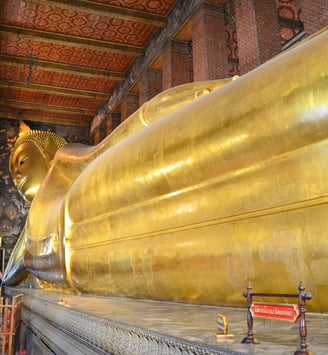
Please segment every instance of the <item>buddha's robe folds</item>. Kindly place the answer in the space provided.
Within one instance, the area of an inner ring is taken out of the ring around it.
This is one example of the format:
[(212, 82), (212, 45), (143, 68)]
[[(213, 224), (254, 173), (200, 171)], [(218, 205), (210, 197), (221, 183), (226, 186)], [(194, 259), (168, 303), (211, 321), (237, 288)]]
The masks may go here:
[(86, 293), (212, 304), (244, 304), (242, 293), (249, 279), (260, 292), (296, 292), (300, 279), (313, 297), (308, 307), (314, 310), (328, 310), (328, 245), (326, 236), (328, 228), (328, 41), (328, 30), (271, 60), (251, 72), (176, 109), (142, 128), (132, 129), (135, 121), (133, 117), (97, 147), (66, 145), (58, 151), (52, 168), (32, 204), (25, 229), (24, 266), (33, 274), (50, 284), (66, 283), (73, 289)]

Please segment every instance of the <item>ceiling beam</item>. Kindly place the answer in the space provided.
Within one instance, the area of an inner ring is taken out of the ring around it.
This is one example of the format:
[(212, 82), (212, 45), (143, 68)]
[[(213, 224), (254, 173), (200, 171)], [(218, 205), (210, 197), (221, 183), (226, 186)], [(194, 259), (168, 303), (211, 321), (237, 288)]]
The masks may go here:
[(93, 76), (95, 75), (100, 77), (104, 77), (109, 79), (113, 79), (120, 80), (124, 78), (124, 73), (120, 72), (112, 71), (108, 71), (100, 69), (97, 69), (79, 66), (70, 65), (39, 60), (35, 59), (34, 57), (26, 58), (15, 57), (13, 56), (0, 55), (0, 61), (7, 63), (22, 64), (28, 66), (32, 63), (30, 62), (33, 61), (33, 65), (36, 65), (37, 68), (48, 69), (53, 71), (64, 72), (68, 72), (72, 74), (86, 75), (88, 76), (92, 75)]
[(64, 96), (89, 98), (100, 99), (108, 99), (108, 93), (104, 93), (88, 91), (78, 90), (52, 86), (43, 85), (35, 84), (31, 84), (2, 79), (0, 83), (0, 87), (19, 89), (23, 89), (26, 91), (30, 91), (59, 94)]
[(111, 13), (115, 18), (119, 18), (123, 20), (129, 21), (138, 22), (159, 27), (164, 27), (167, 22), (165, 17), (158, 15), (154, 14), (122, 7), (115, 6), (102, 3), (98, 3), (93, 1), (83, 0), (74, 0), (71, 5), (71, 1), (63, 0), (33, 0), (32, 3), (41, 3), (49, 6), (53, 5), (58, 6), (62, 8), (71, 9), (74, 7), (74, 10), (85, 11), (100, 15), (101, 16), (106, 16), (110, 17)]
[(8, 25), (0, 25), (0, 32), (7, 33), (16, 34), (16, 35), (29, 37), (35, 39), (39, 38), (49, 43), (58, 42), (56, 43), (61, 44), (67, 46), (76, 46), (93, 50), (118, 53), (126, 55), (139, 56), (144, 54), (143, 48), (135, 46), (129, 45), (125, 45), (111, 42), (73, 36), (41, 30), (38, 30), (20, 27)]
[(40, 110), (44, 109), (46, 111), (45, 112), (50, 110), (55, 112), (64, 113), (71, 113), (85, 115), (90, 116), (94, 115), (96, 110), (84, 109), (74, 108), (62, 106), (47, 104), (29, 102), (16, 100), (2, 99), (0, 99), (0, 107), (3, 105), (14, 108), (17, 110), (18, 106), (21, 109), (36, 109)]

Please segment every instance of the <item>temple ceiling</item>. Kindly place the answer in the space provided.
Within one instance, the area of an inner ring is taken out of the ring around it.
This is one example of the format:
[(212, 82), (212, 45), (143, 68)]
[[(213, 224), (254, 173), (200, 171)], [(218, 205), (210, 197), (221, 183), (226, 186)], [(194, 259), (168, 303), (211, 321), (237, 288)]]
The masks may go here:
[(145, 55), (145, 48), (150, 42), (155, 33), (166, 26), (168, 17), (179, 1), (175, 0), (76, 0), (72, 1), (60, 0), (0, 0), (0, 118), (21, 119), (40, 122), (88, 126), (100, 106), (109, 99), (113, 91), (126, 77), (128, 71), (136, 60)]
[[(161, 48), (172, 39), (190, 42), (192, 29), (190, 18), (204, 0), (19, 0), (0, 0), (0, 118), (77, 126), (90, 127), (92, 121), (103, 108), (116, 109), (118, 103), (122, 102), (123, 95), (129, 92), (138, 93), (138, 81), (147, 68), (161, 71)], [(282, 46), (304, 29), (300, 19), (301, 8), (293, 0), (276, 0), (279, 23)], [(227, 4), (224, 0), (208, 0), (209, 3)], [(234, 40), (233, 34), (228, 31), (227, 36)]]

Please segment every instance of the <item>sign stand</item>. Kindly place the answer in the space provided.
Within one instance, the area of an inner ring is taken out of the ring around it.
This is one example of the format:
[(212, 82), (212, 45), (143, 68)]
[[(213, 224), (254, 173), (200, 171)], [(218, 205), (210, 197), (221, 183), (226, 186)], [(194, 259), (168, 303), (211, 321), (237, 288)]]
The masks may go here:
[[(299, 331), (301, 340), (299, 349), (293, 355), (312, 355), (307, 349), (306, 337), (307, 333), (305, 317), (305, 302), (312, 299), (312, 295), (304, 293), (305, 289), (302, 282), (299, 283), (298, 289), (299, 293), (297, 294), (259, 293), (252, 292), (252, 286), (249, 281), (247, 288), (247, 291), (242, 294), (247, 300), (247, 323), (248, 329), (247, 336), (242, 341), (242, 343), (251, 344), (257, 344), (260, 342), (254, 337), (253, 330), (253, 317), (260, 317), (285, 320), (296, 322), (299, 320)], [(265, 304), (263, 303), (253, 303), (253, 296), (268, 297), (298, 298), (298, 305)]]

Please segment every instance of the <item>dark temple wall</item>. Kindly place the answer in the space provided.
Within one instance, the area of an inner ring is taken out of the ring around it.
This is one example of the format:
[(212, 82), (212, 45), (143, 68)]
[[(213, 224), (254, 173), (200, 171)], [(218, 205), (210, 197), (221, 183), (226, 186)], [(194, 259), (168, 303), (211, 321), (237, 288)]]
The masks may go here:
[(12, 125), (15, 121), (0, 119), (0, 234), (2, 238), (2, 247), (5, 248), (5, 256), (7, 261), (24, 224), (28, 210), (28, 206), (18, 192), (13, 183), (9, 171), (9, 158), (11, 149), (16, 139), (18, 132), (18, 128)]

